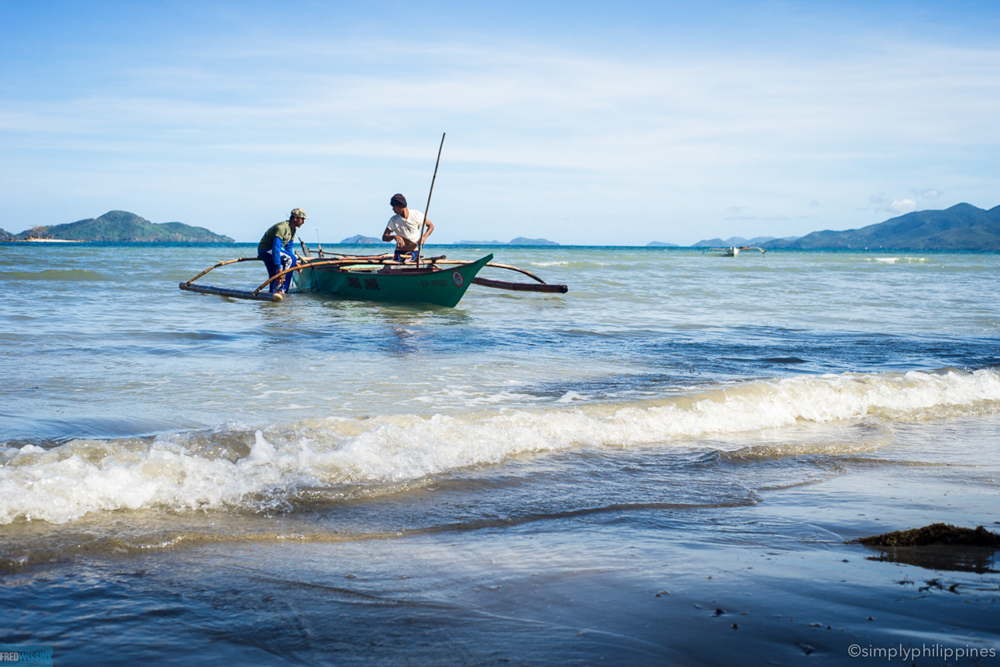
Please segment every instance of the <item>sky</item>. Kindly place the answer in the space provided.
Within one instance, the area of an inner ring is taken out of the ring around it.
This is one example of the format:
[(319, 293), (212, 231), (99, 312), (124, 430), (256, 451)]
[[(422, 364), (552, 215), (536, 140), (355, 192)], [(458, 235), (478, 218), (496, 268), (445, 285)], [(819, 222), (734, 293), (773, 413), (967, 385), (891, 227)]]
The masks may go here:
[(332, 243), (356, 234), (379, 237), (390, 215), (390, 195), (401, 191), (416, 210), (425, 210), (441, 136), (447, 134), (428, 216), (437, 225), (432, 242), (545, 238), (567, 245), (643, 245), (655, 241), (687, 245), (706, 238), (802, 236), (812, 231), (860, 228), (915, 210), (943, 209), (963, 201), (987, 209), (1000, 204), (1000, 5), (996, 0), (691, 1), (545, 2), (234, 2), (63, 2), (0, 0), (0, 228), (13, 232), (100, 216), (110, 210), (128, 210), (154, 222), (185, 222), (250, 243), (296, 206), (308, 211), (302, 238)]

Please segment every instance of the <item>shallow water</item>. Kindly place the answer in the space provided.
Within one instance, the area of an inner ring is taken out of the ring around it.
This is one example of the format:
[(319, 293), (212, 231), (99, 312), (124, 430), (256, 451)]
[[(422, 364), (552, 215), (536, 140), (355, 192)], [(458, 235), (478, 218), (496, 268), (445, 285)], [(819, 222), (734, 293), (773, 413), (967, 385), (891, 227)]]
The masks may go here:
[[(991, 524), (1000, 509), (997, 459), (1000, 430), (1000, 311), (996, 287), (1000, 255), (963, 253), (782, 252), (726, 258), (695, 250), (599, 248), (433, 248), (456, 259), (487, 254), (571, 288), (566, 296), (514, 293), (473, 286), (457, 308), (357, 303), (298, 293), (276, 304), (181, 292), (176, 285), (218, 260), (253, 254), (252, 246), (218, 247), (0, 244), (0, 275), (8, 286), (0, 332), (0, 566), (12, 595), (32, 598), (58, 633), (40, 637), (26, 617), (15, 623), (20, 641), (52, 641), (83, 663), (101, 661), (70, 637), (86, 614), (59, 601), (77, 597), (147, 619), (135, 627), (157, 627), (156, 610), (186, 618), (211, 600), (244, 599), (234, 568), (259, 570), (276, 596), (322, 581), (300, 573), (286, 586), (273, 578), (315, 560), (319, 569), (346, 561), (348, 574), (366, 569), (374, 592), (350, 584), (323, 608), (332, 614), (350, 596), (385, 593), (386, 582), (416, 575), (412, 558), (424, 563), (419, 583), (391, 604), (446, 605), (439, 620), (429, 611), (397, 639), (412, 649), (426, 633), (447, 633), (461, 614), (430, 592), (441, 587), (481, 615), (502, 614), (453, 579), (460, 559), (443, 544), (474, 554), (471, 577), (486, 577), (482, 546), (505, 568), (527, 559), (549, 580), (545, 599), (582, 623), (590, 612), (565, 600), (560, 578), (592, 566), (599, 570), (621, 557), (619, 538), (663, 549), (656, 536), (669, 532), (683, 541), (669, 555), (691, 564), (689, 549), (741, 559), (741, 549), (795, 548), (939, 520)], [(647, 632), (640, 650), (627, 632), (578, 654), (658, 661), (665, 645)], [(248, 657), (256, 625), (220, 620), (219, 662)], [(263, 268), (250, 262), (219, 269), (199, 282), (247, 289), (264, 281)], [(331, 636), (307, 638), (272, 653), (291, 663), (323, 661)], [(184, 590), (203, 590), (202, 602), (166, 604), (162, 587), (184, 570)], [(579, 653), (544, 631), (536, 638), (540, 664)], [(155, 595), (129, 575), (95, 586), (73, 579), (121, 571), (155, 572)], [(478, 641), (504, 643), (505, 631), (478, 626)], [(411, 655), (418, 663), (441, 657), (433, 641)], [(546, 547), (528, 556), (523, 542), (541, 534)], [(337, 656), (359, 661), (369, 654), (352, 644)], [(176, 648), (192, 640), (189, 628), (164, 641)], [(865, 494), (878, 519), (853, 510)], [(135, 602), (117, 597), (125, 590), (152, 595)], [(414, 617), (371, 612), (370, 622)], [(607, 591), (596, 573), (584, 585)], [(140, 646), (132, 658), (152, 659)]]

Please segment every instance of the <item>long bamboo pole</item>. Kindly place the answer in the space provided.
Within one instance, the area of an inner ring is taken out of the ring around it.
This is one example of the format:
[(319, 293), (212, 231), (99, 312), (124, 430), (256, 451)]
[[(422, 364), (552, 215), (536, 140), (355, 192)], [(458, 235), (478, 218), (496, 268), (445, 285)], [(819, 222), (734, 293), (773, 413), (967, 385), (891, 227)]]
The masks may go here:
[(421, 225), (420, 236), (418, 240), (417, 258), (416, 263), (419, 268), (422, 250), (424, 229), (429, 215), (429, 210), (433, 189), (437, 174), (446, 133), (443, 133), (441, 141), (430, 188), (424, 213), (424, 219)]
[(244, 257), (236, 259), (221, 261), (198, 274), (182, 285), (189, 285), (199, 278), (216, 268), (226, 265), (239, 262), (248, 261), (262, 261), (257, 257)]

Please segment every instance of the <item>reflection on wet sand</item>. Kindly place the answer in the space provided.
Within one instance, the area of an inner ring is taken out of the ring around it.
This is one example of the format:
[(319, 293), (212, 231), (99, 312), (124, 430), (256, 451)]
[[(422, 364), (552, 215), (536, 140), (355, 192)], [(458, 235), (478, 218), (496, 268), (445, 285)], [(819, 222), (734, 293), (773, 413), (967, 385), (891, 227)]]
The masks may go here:
[(959, 571), (981, 574), (997, 572), (997, 550), (991, 547), (962, 546), (954, 545), (928, 545), (916, 547), (874, 547), (879, 551), (878, 555), (865, 557), (869, 560), (906, 564), (932, 570)]

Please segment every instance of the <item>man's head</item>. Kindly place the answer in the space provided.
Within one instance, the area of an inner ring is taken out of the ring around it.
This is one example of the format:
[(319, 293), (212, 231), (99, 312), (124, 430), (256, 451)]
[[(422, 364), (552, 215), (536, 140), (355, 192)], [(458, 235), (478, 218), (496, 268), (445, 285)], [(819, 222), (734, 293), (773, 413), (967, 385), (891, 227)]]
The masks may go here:
[(390, 201), (390, 205), (395, 213), (399, 215), (402, 210), (407, 208), (407, 203), (405, 198), (402, 194), (396, 193), (398, 194), (393, 195)]
[(306, 218), (306, 214), (304, 210), (300, 208), (296, 208), (291, 211), (289, 221), (292, 225), (296, 227), (300, 227), (304, 222)]

